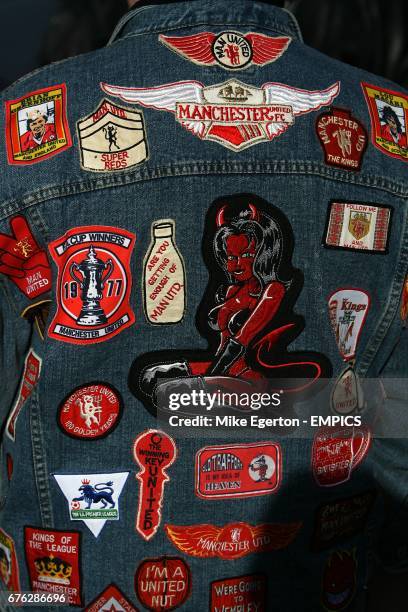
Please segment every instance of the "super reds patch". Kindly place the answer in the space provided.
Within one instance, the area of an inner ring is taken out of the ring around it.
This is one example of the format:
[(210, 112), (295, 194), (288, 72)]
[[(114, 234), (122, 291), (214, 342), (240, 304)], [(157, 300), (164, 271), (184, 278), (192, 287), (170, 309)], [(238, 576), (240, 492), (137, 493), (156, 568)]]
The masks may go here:
[(163, 612), (173, 610), (182, 606), (190, 595), (191, 585), (191, 575), (189, 567), (183, 559), (176, 557), (163, 556), (158, 558), (146, 559), (139, 565), (135, 575), (135, 589), (137, 596), (144, 607), (151, 611)]
[(270, 141), (285, 132), (294, 122), (296, 117), (316, 110), (331, 103), (340, 92), (340, 82), (335, 83), (326, 89), (315, 91), (302, 90), (279, 83), (266, 83), (260, 88), (248, 85), (236, 79), (231, 79), (217, 85), (206, 87), (198, 81), (183, 81), (150, 88), (123, 87), (100, 83), (104, 92), (130, 103), (138, 103), (146, 107), (174, 113), (176, 120), (186, 129), (202, 140), (210, 140), (236, 151), (240, 151), (258, 143)]
[(312, 468), (314, 477), (318, 485), (323, 487), (334, 486), (350, 480), (352, 471), (356, 469), (367, 454), (371, 440), (371, 432), (366, 426), (354, 427), (342, 427), (323, 427), (316, 434), (313, 442), (312, 453)]
[(363, 82), (361, 83), (370, 114), (372, 143), (383, 153), (404, 161), (408, 161), (407, 131), (408, 115), (408, 96), (402, 93), (379, 87)]
[(323, 572), (322, 585), (322, 602), (323, 606), (327, 612), (337, 612), (346, 609), (353, 599), (356, 591), (357, 581), (357, 563), (355, 554), (355, 550), (350, 551), (344, 550), (332, 552), (328, 559)]
[(9, 438), (14, 441), (15, 439), (15, 430), (18, 417), (26, 401), (31, 394), (40, 376), (42, 362), (41, 358), (37, 356), (33, 349), (30, 349), (25, 360), (24, 370), (17, 398), (9, 414), (6, 425), (6, 433)]
[(77, 125), (82, 167), (86, 170), (112, 172), (132, 167), (146, 160), (148, 155), (144, 121), (142, 112), (114, 105), (105, 99), (99, 105), (91, 114), (79, 121)]
[(8, 590), (12, 592), (17, 592), (21, 591), (20, 585), (19, 570), (16, 553), (15, 545), (13, 540), (4, 530), (0, 528), (0, 584)]
[(226, 499), (262, 495), (275, 492), (281, 483), (281, 451), (279, 445), (271, 442), (260, 442), (258, 443), (236, 444), (205, 447), (198, 451), (195, 462), (195, 486), (198, 497), (205, 499)]
[(238, 522), (219, 527), (211, 524), (200, 524), (188, 526), (165, 525), (165, 531), (170, 541), (182, 552), (191, 556), (203, 558), (217, 558), (229, 560), (237, 559), (253, 553), (276, 551), (287, 547), (294, 539), (302, 526), (301, 522), (281, 524), (266, 524), (252, 525), (242, 522)]
[(10, 220), (10, 225), (12, 233), (9, 235), (0, 233), (0, 272), (6, 275), (24, 294), (28, 299), (34, 299), (51, 289), (51, 271), (47, 256), (44, 250), (40, 249), (33, 235), (26, 219), (22, 216), (16, 216)]
[(136, 530), (146, 540), (150, 540), (158, 530), (161, 520), (161, 510), (164, 492), (164, 486), (169, 480), (166, 470), (173, 464), (177, 456), (177, 450), (174, 440), (167, 434), (158, 430), (147, 430), (138, 436), (134, 444), (133, 450), (134, 458), (142, 470), (135, 476), (140, 483), (139, 500), (136, 523)]
[(103, 592), (84, 609), (84, 612), (138, 612), (138, 610), (134, 607), (120, 590), (114, 583), (111, 583)]
[(64, 433), (71, 437), (84, 440), (90, 440), (103, 438), (113, 431), (120, 421), (123, 407), (122, 399), (118, 391), (111, 385), (101, 382), (93, 382), (78, 387), (71, 391), (60, 404), (57, 415), (57, 422)]
[(363, 154), (366, 148), (368, 139), (366, 131), (362, 123), (352, 116), (350, 111), (332, 107), (330, 110), (320, 115), (317, 120), (316, 125), (317, 133), (325, 155), (325, 160), (326, 164), (350, 170), (360, 170)]
[(186, 36), (175, 37), (159, 35), (159, 40), (173, 51), (199, 65), (206, 66), (217, 65), (228, 70), (237, 70), (246, 68), (252, 65), (263, 66), (277, 60), (286, 51), (292, 39), (286, 36), (274, 37), (252, 32), (244, 34), (234, 31), (225, 31), (218, 34), (207, 32)]
[(352, 250), (368, 253), (386, 253), (388, 249), (388, 242), (392, 211), (391, 206), (359, 202), (339, 201), (332, 201), (329, 206), (327, 223), (322, 243), (328, 248)]
[(116, 335), (134, 323), (135, 318), (129, 302), (131, 287), (130, 260), (136, 237), (126, 230), (108, 226), (86, 226), (72, 229), (49, 245), (49, 249), (58, 269), (57, 308), (54, 318), (47, 331), (51, 338), (77, 344), (89, 344), (104, 341)]
[(358, 343), (369, 309), (371, 301), (368, 293), (362, 289), (352, 288), (345, 288), (333, 292), (328, 298), (328, 306), (330, 319), (339, 351), (344, 361), (348, 361), (355, 358)]
[(24, 531), (25, 553), (31, 591), (38, 592), (63, 594), (66, 599), (67, 605), (82, 606), (80, 557), (81, 553), (81, 536), (80, 532), (49, 530), (31, 527), (25, 527)]
[(48, 158), (67, 149), (72, 145), (72, 141), (66, 115), (66, 87), (64, 83), (32, 92), (18, 99), (6, 102), (6, 137), (8, 161), (11, 164), (31, 164)]
[(235, 610), (245, 612), (266, 612), (266, 586), (267, 588), (266, 576), (259, 574), (253, 574), (218, 580), (211, 583), (210, 600), (210, 612), (227, 612)]

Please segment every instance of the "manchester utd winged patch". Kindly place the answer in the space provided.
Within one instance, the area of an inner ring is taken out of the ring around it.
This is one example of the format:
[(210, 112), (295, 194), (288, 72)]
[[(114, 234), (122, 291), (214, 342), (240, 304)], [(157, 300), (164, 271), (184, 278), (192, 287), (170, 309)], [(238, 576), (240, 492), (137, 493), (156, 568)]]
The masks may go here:
[(274, 37), (252, 32), (244, 34), (234, 31), (224, 31), (218, 34), (210, 32), (204, 32), (187, 36), (171, 36), (159, 35), (159, 40), (173, 51), (196, 64), (203, 66), (211, 66), (218, 65), (225, 69), (230, 70), (244, 69), (252, 65), (263, 66), (279, 59), (289, 46), (291, 38), (286, 36)]
[(258, 143), (270, 141), (285, 132), (294, 122), (296, 116), (315, 111), (331, 103), (338, 96), (341, 84), (338, 81), (324, 90), (311, 91), (298, 89), (281, 83), (266, 83), (259, 88), (244, 83), (236, 79), (231, 79), (217, 85), (207, 87), (197, 81), (182, 81), (149, 88), (124, 87), (101, 83), (101, 87), (104, 92), (130, 103), (139, 104), (146, 107), (174, 113), (177, 121), (186, 129), (202, 140), (213, 141), (235, 151), (240, 151)]

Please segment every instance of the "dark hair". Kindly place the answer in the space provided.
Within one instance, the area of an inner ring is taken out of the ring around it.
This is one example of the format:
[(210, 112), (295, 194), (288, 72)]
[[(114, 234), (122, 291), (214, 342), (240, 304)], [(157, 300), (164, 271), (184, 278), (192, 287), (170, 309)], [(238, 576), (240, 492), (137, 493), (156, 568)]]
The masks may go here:
[[(36, 119), (28, 118), (27, 121), (27, 130), (29, 130), (31, 125), (38, 117)], [(44, 119), (47, 124), (48, 119), (47, 115), (43, 115), (45, 114), (41, 115)]]
[(397, 131), (400, 135), (403, 132), (402, 125), (395, 111), (389, 106), (384, 106), (382, 111), (382, 115), (381, 119), (383, 122), (387, 122), (390, 118), (394, 119), (395, 122), (397, 126)]

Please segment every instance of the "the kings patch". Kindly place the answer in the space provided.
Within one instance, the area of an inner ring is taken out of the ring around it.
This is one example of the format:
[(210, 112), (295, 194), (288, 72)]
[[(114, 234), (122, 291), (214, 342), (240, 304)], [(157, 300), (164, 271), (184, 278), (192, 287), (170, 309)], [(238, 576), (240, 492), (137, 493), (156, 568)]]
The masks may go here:
[(25, 360), (24, 370), (17, 398), (9, 414), (6, 425), (6, 433), (9, 438), (14, 441), (17, 419), (26, 401), (31, 394), (40, 376), (42, 362), (41, 358), (37, 356), (33, 349), (30, 349)]
[(204, 499), (227, 499), (261, 495), (275, 492), (279, 486), (281, 479), (281, 450), (278, 444), (271, 442), (258, 442), (243, 444), (234, 444), (222, 446), (210, 446), (200, 449), (196, 455), (195, 466), (195, 484), (197, 496)]
[(369, 295), (366, 291), (355, 288), (344, 288), (336, 291), (331, 294), (328, 299), (329, 316), (339, 351), (344, 361), (349, 361), (355, 357), (358, 343), (369, 309), (371, 301)]
[(77, 125), (82, 167), (86, 170), (108, 172), (123, 170), (139, 164), (147, 159), (148, 155), (144, 121), (142, 112), (115, 105), (105, 99), (99, 105), (90, 115), (79, 121)]
[(72, 142), (66, 115), (66, 87), (64, 83), (32, 92), (18, 99), (6, 102), (6, 139), (8, 160), (10, 164), (31, 164), (43, 160), (63, 151), (71, 146)]
[(392, 210), (390, 206), (371, 203), (340, 201), (336, 200), (329, 204), (327, 221), (323, 239), (324, 246), (328, 248), (352, 250), (368, 253), (387, 253), (391, 223)]
[(213, 141), (235, 151), (240, 151), (258, 143), (270, 141), (285, 132), (294, 122), (296, 117), (316, 110), (331, 103), (340, 92), (340, 84), (338, 81), (324, 90), (311, 91), (298, 89), (281, 83), (266, 83), (259, 88), (244, 83), (236, 79), (231, 79), (217, 85), (207, 87), (197, 81), (183, 81), (150, 88), (123, 87), (101, 83), (104, 92), (130, 103), (173, 113), (177, 122), (200, 139)]
[(371, 122), (371, 136), (373, 145), (382, 152), (393, 157), (401, 160), (408, 161), (407, 129), (408, 117), (408, 96), (402, 93), (379, 87), (363, 82), (361, 83), (370, 114)]
[(118, 473), (103, 474), (53, 475), (68, 502), (69, 516), (72, 521), (83, 521), (94, 535), (98, 536), (107, 521), (119, 521), (119, 498), (128, 476), (130, 472), (116, 472)]
[(352, 116), (350, 111), (333, 107), (329, 111), (322, 113), (318, 118), (316, 124), (316, 130), (325, 155), (325, 162), (329, 165), (342, 168), (349, 170), (359, 170), (361, 166), (362, 157), (367, 145), (367, 133), (362, 123)]
[(16, 553), (15, 545), (13, 540), (4, 530), (0, 528), (0, 586), (4, 587), (6, 590), (19, 593), (20, 589), (19, 568)]
[(112, 583), (106, 587), (102, 593), (94, 600), (84, 609), (84, 612), (138, 612), (137, 608), (135, 608), (115, 584)]
[(212, 66), (217, 65), (228, 70), (237, 70), (246, 68), (252, 65), (263, 66), (279, 59), (289, 46), (292, 38), (285, 36), (273, 37), (253, 32), (244, 34), (234, 31), (224, 31), (218, 34), (206, 31), (186, 36), (171, 36), (159, 35), (159, 40), (173, 51), (185, 58), (201, 66)]
[(134, 234), (120, 228), (101, 226), (86, 226), (72, 229), (49, 245), (50, 252), (58, 268), (57, 303), (57, 310), (48, 330), (49, 336), (55, 339), (78, 344), (90, 344), (107, 340), (133, 324), (135, 318), (129, 302), (131, 287), (131, 278), (130, 261), (135, 239)]

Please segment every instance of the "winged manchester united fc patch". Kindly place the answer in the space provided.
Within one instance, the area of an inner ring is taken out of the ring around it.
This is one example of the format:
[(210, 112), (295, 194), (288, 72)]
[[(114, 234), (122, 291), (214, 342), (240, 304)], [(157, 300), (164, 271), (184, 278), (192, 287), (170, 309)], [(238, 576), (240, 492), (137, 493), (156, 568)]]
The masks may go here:
[(177, 121), (186, 129), (202, 140), (214, 141), (235, 151), (240, 151), (258, 143), (272, 140), (286, 131), (294, 122), (296, 116), (308, 113), (330, 104), (338, 96), (341, 84), (337, 82), (324, 90), (311, 91), (299, 89), (279, 83), (266, 83), (259, 88), (244, 83), (236, 79), (231, 79), (217, 85), (206, 87), (198, 81), (182, 81), (149, 88), (137, 88), (117, 86), (101, 83), (102, 90), (127, 102), (174, 113)]

